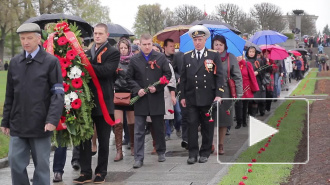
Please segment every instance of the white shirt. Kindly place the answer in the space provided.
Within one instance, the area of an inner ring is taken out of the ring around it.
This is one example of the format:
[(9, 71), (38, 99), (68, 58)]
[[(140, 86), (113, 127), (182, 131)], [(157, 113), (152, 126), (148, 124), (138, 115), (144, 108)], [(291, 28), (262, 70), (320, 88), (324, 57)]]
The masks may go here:
[[(200, 58), (202, 58), (203, 52), (204, 54), (205, 47), (201, 50), (199, 50), (200, 52)], [(196, 57), (198, 60), (197, 56), (198, 58), (198, 52), (197, 54), (198, 50), (196, 49), (195, 50)]]

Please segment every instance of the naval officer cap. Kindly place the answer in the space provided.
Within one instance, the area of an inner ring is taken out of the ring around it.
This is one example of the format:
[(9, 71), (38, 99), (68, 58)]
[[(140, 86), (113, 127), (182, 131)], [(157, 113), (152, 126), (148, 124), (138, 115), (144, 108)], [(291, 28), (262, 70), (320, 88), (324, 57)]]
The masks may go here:
[(193, 38), (203, 36), (205, 36), (207, 39), (210, 35), (210, 31), (205, 26), (201, 25), (196, 25), (192, 27), (191, 27), (188, 32), (189, 36)]
[(18, 28), (16, 32), (19, 34), (19, 33), (30, 32), (34, 32), (41, 33), (41, 30), (38, 24), (34, 23), (25, 23), (23, 24)]

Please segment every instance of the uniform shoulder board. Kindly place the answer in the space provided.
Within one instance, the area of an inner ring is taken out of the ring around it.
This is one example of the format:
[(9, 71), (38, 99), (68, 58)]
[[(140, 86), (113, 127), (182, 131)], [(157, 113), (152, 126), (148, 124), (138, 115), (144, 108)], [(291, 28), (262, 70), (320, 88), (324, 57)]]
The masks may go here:
[(184, 53), (184, 55), (185, 55), (193, 51), (194, 50), (190, 50), (190, 51)]
[(214, 52), (218, 52), (217, 51), (212, 49), (208, 49), (208, 51)]

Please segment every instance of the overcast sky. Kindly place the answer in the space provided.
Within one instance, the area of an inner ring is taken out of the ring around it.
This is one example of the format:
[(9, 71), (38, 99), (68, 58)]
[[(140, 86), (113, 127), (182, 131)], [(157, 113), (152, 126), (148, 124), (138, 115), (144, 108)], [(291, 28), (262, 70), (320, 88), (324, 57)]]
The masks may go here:
[[(119, 24), (133, 31), (133, 26), (139, 5), (148, 4), (152, 4), (159, 3), (163, 10), (167, 7), (172, 11), (178, 6), (184, 4), (193, 5), (198, 7), (199, 9), (204, 10), (204, 6), (207, 13), (210, 14), (215, 12), (215, 6), (221, 3), (232, 3), (237, 5), (244, 10), (244, 12), (248, 13), (254, 4), (258, 4), (263, 2), (267, 2), (272, 3), (278, 6), (282, 9), (283, 14), (290, 12), (295, 9), (302, 9), (307, 13), (313, 15), (319, 16), (316, 22), (316, 26), (317, 30), (322, 32), (326, 24), (330, 25), (330, 0), (264, 0), (203, 0), (199, 1), (193, 0), (125, 0), (100, 0), (102, 5), (108, 6), (110, 10), (110, 18), (113, 23)], [(249, 3), (243, 6), (243, 4)]]

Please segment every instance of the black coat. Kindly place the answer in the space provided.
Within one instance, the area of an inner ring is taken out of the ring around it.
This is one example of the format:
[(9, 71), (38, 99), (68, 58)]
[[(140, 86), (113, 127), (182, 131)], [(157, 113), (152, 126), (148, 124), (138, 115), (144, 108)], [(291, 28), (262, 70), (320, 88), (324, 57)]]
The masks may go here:
[[(201, 57), (201, 58), (198, 62), (195, 55), (195, 50), (190, 51), (185, 53), (184, 55), (182, 71), (180, 79), (181, 87), (181, 99), (186, 99), (186, 103), (190, 105), (201, 106), (207, 106), (211, 105), (214, 100), (216, 96), (222, 97), (224, 84), (224, 79), (222, 65), (220, 55), (217, 51), (205, 48), (204, 52)], [(213, 60), (215, 65), (212, 65), (212, 71), (207, 72), (204, 62), (207, 59)], [(217, 72), (214, 75), (214, 70)]]
[[(5, 99), (3, 115), (1, 126), (4, 127), (10, 128), (10, 136), (26, 137), (29, 138), (50, 136), (53, 132), (45, 132), (44, 129), (46, 123), (50, 123), (57, 126), (61, 116), (64, 104), (64, 97), (63, 82), (60, 64), (57, 58), (41, 49), (39, 51), (30, 64), (27, 64), (25, 58), (25, 52), (15, 56), (11, 61), (8, 72), (7, 79), (6, 95)], [(57, 84), (57, 92), (51, 90)]]
[[(96, 52), (95, 49), (95, 44), (91, 49), (86, 52), (86, 54), (90, 59), (91, 64), (95, 72), (101, 86), (105, 103), (107, 107), (109, 114), (114, 114), (114, 105), (113, 101), (114, 93), (114, 83), (116, 75), (116, 71), (120, 58), (120, 54), (118, 50), (110, 45), (107, 41), (106, 43), (101, 46)], [(102, 116), (103, 114), (100, 105), (96, 88), (94, 84), (91, 79), (89, 86), (94, 96), (94, 102), (96, 106), (93, 108), (92, 113), (93, 116)], [(98, 62), (97, 58), (100, 56), (102, 60)]]
[[(150, 85), (159, 80), (162, 76), (166, 76), (167, 79), (170, 80), (172, 74), (169, 65), (168, 61), (164, 54), (156, 52), (157, 51), (152, 50), (151, 57), (150, 55), (149, 61), (156, 61), (159, 68), (154, 65), (154, 69), (151, 69), (151, 66), (146, 60), (141, 52), (133, 56), (128, 67), (127, 78), (129, 85), (132, 90), (134, 95), (137, 95), (138, 91)], [(149, 93), (140, 98), (134, 105), (134, 109), (135, 115), (165, 115), (164, 89), (165, 85), (156, 85), (156, 93)]]

